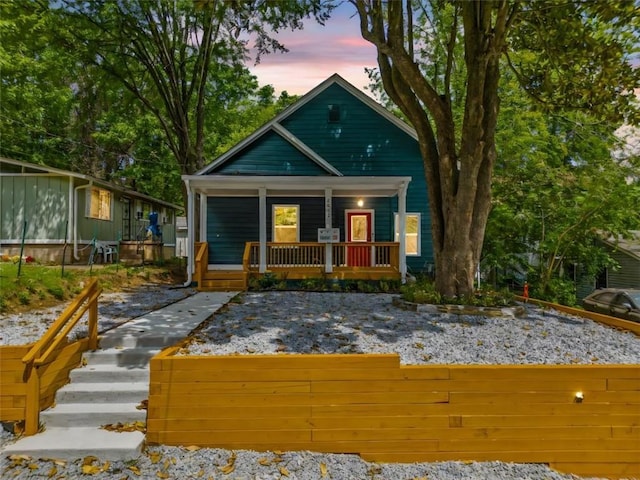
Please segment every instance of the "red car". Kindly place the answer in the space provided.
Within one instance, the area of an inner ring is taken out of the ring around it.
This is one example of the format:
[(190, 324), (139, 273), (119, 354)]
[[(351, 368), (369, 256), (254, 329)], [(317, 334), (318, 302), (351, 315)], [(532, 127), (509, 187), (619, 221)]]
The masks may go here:
[(582, 300), (583, 307), (587, 310), (612, 316), (640, 323), (640, 290), (632, 289), (623, 289), (608, 288), (596, 290)]

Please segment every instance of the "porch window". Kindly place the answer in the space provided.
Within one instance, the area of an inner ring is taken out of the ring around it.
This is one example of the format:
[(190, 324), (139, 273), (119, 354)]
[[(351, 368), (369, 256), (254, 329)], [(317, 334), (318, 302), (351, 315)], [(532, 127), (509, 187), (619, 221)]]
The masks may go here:
[(110, 191), (100, 188), (92, 187), (87, 189), (86, 212), (86, 217), (103, 220), (112, 220), (112, 194)]
[(286, 243), (299, 242), (299, 205), (273, 205), (273, 242)]
[[(420, 256), (420, 251), (421, 240), (420, 237), (420, 228), (421, 222), (420, 213), (405, 213), (405, 232), (406, 254), (408, 256)], [(397, 213), (395, 215), (395, 241), (399, 242), (399, 217)]]

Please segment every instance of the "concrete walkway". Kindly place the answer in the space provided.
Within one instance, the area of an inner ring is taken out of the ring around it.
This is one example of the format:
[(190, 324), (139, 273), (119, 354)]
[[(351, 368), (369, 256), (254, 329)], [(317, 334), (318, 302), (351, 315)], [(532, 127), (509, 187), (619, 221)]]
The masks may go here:
[(20, 439), (2, 450), (2, 455), (22, 454), (37, 458), (56, 458), (72, 460), (92, 455), (104, 460), (124, 460), (136, 458), (144, 445), (144, 434), (138, 431), (128, 432), (107, 431), (100, 426), (109, 424), (128, 423), (146, 420), (146, 411), (137, 409), (141, 401), (148, 398), (149, 378), (149, 359), (163, 349), (173, 345), (185, 338), (192, 330), (226, 304), (237, 292), (201, 292), (126, 323), (100, 336), (99, 350), (84, 355), (86, 365), (71, 372), (71, 382), (57, 392), (55, 406), (41, 413), (41, 421), (44, 425), (44, 432)]

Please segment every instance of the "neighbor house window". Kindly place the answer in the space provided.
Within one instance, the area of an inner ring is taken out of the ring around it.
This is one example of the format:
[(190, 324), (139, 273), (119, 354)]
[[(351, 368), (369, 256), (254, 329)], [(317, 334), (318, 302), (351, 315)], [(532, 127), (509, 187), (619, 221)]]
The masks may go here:
[[(407, 213), (405, 216), (405, 232), (406, 254), (408, 256), (420, 256), (420, 247), (421, 243), (420, 238), (420, 213)], [(395, 214), (395, 241), (399, 241), (399, 218), (398, 214)]]
[(87, 190), (87, 197), (86, 216), (90, 218), (105, 220), (111, 220), (112, 216), (112, 194), (110, 191), (100, 188), (92, 187)]
[(273, 242), (299, 242), (299, 205), (273, 205)]

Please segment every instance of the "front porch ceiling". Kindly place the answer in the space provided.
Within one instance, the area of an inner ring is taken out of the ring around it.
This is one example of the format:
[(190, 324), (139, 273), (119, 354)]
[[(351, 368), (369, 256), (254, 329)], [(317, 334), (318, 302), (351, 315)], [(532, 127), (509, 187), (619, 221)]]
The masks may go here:
[(326, 189), (330, 189), (333, 197), (351, 197), (356, 196), (379, 197), (395, 197), (401, 189), (406, 188), (411, 180), (410, 176), (341, 176), (319, 176), (315, 177), (303, 176), (261, 176), (257, 177), (213, 175), (209, 176), (195, 176), (182, 176), (189, 187), (196, 193), (208, 196), (258, 196), (260, 189), (264, 188), (269, 196), (325, 197)]

